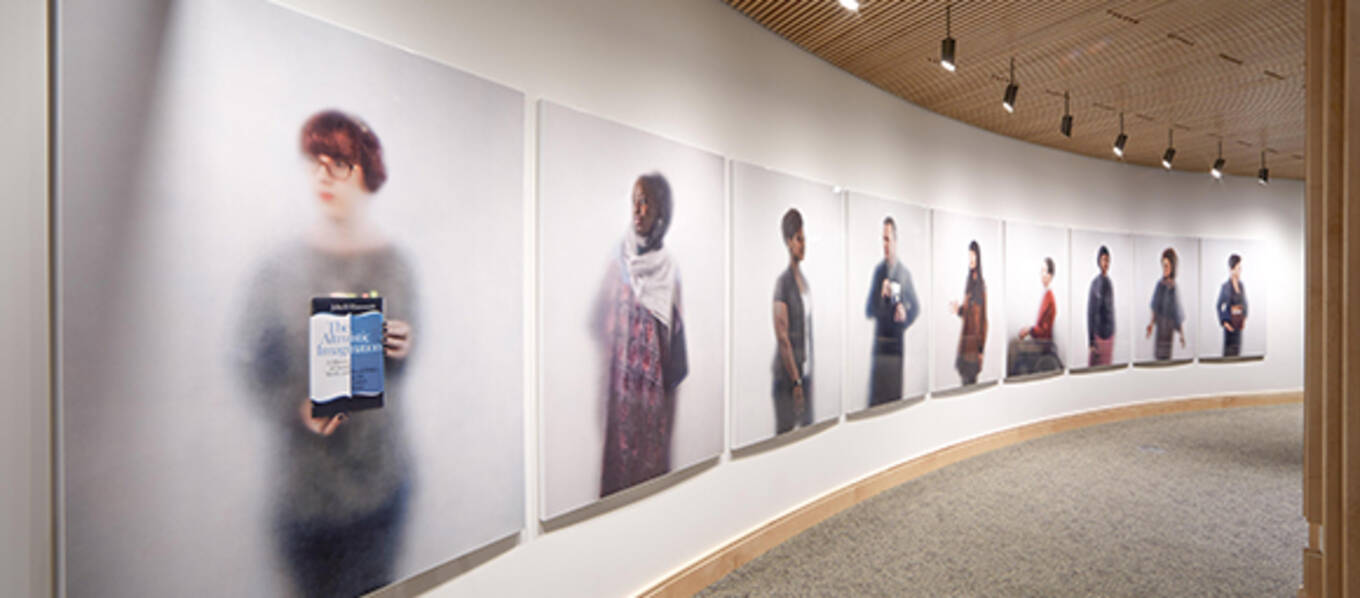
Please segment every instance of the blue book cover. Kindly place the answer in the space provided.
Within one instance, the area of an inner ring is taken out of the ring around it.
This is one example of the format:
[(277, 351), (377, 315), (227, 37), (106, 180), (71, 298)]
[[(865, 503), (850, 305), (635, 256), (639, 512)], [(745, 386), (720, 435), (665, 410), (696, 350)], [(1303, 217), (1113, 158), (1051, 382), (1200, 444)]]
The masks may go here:
[(324, 417), (344, 412), (383, 407), (384, 390), (383, 301), (380, 297), (320, 297), (312, 299), (309, 327), (309, 386), (313, 417)]

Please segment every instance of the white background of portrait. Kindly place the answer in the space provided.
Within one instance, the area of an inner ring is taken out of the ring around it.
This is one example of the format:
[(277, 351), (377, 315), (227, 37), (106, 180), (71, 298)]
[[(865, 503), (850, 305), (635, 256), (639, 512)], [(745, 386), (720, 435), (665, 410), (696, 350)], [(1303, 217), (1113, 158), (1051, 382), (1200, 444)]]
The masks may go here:
[(593, 329), (606, 272), (625, 234), (631, 234), (632, 189), (638, 175), (660, 171), (671, 184), (674, 219), (663, 243), (679, 267), (689, 369), (677, 392), (671, 458), (672, 472), (719, 454), (723, 448), (724, 292), (724, 163), (722, 157), (639, 130), (543, 101), (540, 105), (540, 191), (542, 383), (541, 448), (544, 520), (598, 500), (601, 482), (609, 364), (598, 331)]
[(1247, 293), (1248, 317), (1242, 336), (1241, 357), (1265, 355), (1269, 313), (1269, 296), (1274, 288), (1273, 275), (1278, 267), (1272, 254), (1265, 250), (1265, 243), (1256, 240), (1238, 239), (1203, 238), (1200, 244), (1201, 258), (1199, 311), (1200, 315), (1198, 355), (1203, 358), (1223, 357), (1223, 330), (1218, 320), (1216, 304), (1222, 286), (1229, 279), (1228, 258), (1235, 253), (1242, 257), (1241, 281)]
[(975, 239), (980, 245), (982, 276), (986, 284), (988, 330), (981, 370), (976, 380), (979, 384), (1000, 379), (1005, 371), (1005, 339), (1009, 326), (1004, 317), (1005, 292), (1003, 263), (1002, 222), (994, 219), (933, 210), (933, 301), (926, 313), (932, 313), (933, 347), (932, 392), (962, 387), (960, 376), (955, 366), (963, 320), (948, 309), (950, 301), (963, 302), (969, 270), (969, 243)]
[(1147, 326), (1152, 320), (1151, 301), (1162, 275), (1161, 254), (1169, 246), (1177, 252), (1176, 282), (1177, 292), (1185, 319), (1182, 324), (1185, 338), (1185, 347), (1181, 345), (1179, 335), (1173, 335), (1171, 361), (1191, 359), (1195, 356), (1198, 333), (1199, 303), (1199, 239), (1191, 237), (1174, 237), (1147, 235), (1135, 235), (1134, 240), (1136, 257), (1133, 306), (1132, 313), (1135, 336), (1134, 363), (1155, 362), (1155, 327), (1152, 336), (1147, 335)]
[(926, 208), (849, 191), (847, 210), (848, 249), (847, 290), (847, 364), (844, 408), (847, 413), (868, 408), (875, 320), (864, 316), (864, 308), (875, 269), (883, 262), (882, 235), (884, 217), (892, 215), (898, 229), (897, 256), (909, 271), (920, 309), (917, 319), (904, 333), (903, 398), (923, 396), (928, 390), (930, 313), (936, 307), (931, 300), (930, 213)]
[[(1021, 328), (1034, 326), (1044, 292), (1040, 276), (1044, 257), (1051, 257), (1055, 263), (1054, 276), (1049, 288), (1053, 292), (1056, 308), (1053, 330), (1053, 338), (1059, 358), (1063, 360), (1064, 370), (1068, 366), (1067, 351), (1069, 345), (1068, 322), (1073, 314), (1068, 292), (1069, 282), (1068, 232), (1065, 228), (1007, 220), (1004, 224), (1005, 238), (1005, 283), (1006, 327), (1004, 343), (1008, 346), (1012, 339), (1017, 338)], [(1005, 371), (1010, 372), (1008, 363)]]
[(843, 194), (833, 192), (831, 186), (734, 160), (731, 164), (733, 216), (733, 315), (732, 319), (733, 349), (731, 409), (732, 447), (745, 446), (775, 436), (775, 413), (772, 395), (773, 365), (777, 349), (773, 324), (773, 297), (777, 278), (788, 268), (789, 256), (780, 231), (783, 216), (790, 207), (802, 213), (806, 243), (805, 260), (800, 266), (812, 297), (813, 423), (840, 416), (845, 305), (844, 228)]
[(1072, 307), (1071, 334), (1067, 360), (1069, 369), (1082, 369), (1090, 366), (1089, 346), (1087, 342), (1088, 327), (1087, 320), (1088, 298), (1092, 281), (1100, 272), (1097, 260), (1098, 249), (1104, 245), (1111, 252), (1109, 274), (1114, 289), (1116, 322), (1111, 365), (1129, 364), (1133, 337), (1138, 332), (1132, 320), (1138, 312), (1134, 308), (1133, 282), (1135, 259), (1132, 236), (1128, 234), (1075, 229), (1071, 233), (1071, 274), (1070, 303)]
[(414, 480), (397, 574), (407, 576), (522, 529), (523, 518), (522, 359), (522, 246), (523, 94), (265, 3), (128, 3), (111, 12), (102, 2), (65, 2), (62, 6), (62, 143), (59, 212), (62, 448), (64, 452), (66, 586), (70, 595), (280, 595), (288, 587), (270, 531), (273, 489), (264, 487), (270, 467), (288, 458), (248, 392), (234, 361), (248, 280), (280, 243), (298, 238), (319, 213), (297, 142), (301, 125), (315, 111), (335, 106), (364, 118), (382, 141), (390, 180), (372, 197), (371, 218), (401, 248), (415, 269), (419, 310), (404, 392), (388, 400), (405, 401)]

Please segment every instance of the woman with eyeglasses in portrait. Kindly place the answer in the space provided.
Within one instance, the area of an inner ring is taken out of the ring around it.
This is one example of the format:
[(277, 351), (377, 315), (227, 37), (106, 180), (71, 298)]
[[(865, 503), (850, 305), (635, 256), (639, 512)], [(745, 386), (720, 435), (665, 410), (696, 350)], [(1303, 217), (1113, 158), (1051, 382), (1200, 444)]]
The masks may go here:
[[(274, 535), (279, 555), (299, 596), (355, 596), (391, 583), (405, 525), (412, 471), (403, 415), (410, 397), (403, 393), (404, 375), (412, 347), (417, 289), (413, 266), (369, 217), (369, 209), (388, 176), (381, 144), (372, 129), (357, 117), (335, 110), (324, 110), (307, 119), (300, 130), (301, 176), (306, 178), (315, 219), (299, 236), (276, 250), (254, 271), (242, 323), (242, 366), (251, 396), (270, 427), (274, 469), (270, 484)], [(313, 418), (309, 393), (309, 322), (311, 297), (376, 296), (384, 300), (384, 405), (380, 408)]]

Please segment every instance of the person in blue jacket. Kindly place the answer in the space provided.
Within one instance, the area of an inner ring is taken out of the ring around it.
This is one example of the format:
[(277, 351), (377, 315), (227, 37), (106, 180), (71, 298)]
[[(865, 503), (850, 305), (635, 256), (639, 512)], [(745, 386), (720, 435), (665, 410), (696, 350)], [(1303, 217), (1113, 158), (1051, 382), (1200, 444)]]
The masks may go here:
[(1223, 330), (1223, 357), (1231, 357), (1240, 355), (1242, 342), (1242, 331), (1245, 326), (1248, 313), (1248, 304), (1244, 285), (1241, 280), (1242, 260), (1238, 254), (1232, 254), (1228, 261), (1231, 277), (1222, 285), (1216, 304), (1218, 319)]
[(872, 277), (865, 308), (866, 318), (875, 320), (875, 334), (872, 348), (869, 405), (874, 406), (902, 398), (902, 378), (904, 363), (904, 334), (920, 314), (920, 305), (915, 292), (910, 272), (897, 256), (897, 227), (890, 215), (883, 220), (882, 239), (884, 258), (876, 267)]

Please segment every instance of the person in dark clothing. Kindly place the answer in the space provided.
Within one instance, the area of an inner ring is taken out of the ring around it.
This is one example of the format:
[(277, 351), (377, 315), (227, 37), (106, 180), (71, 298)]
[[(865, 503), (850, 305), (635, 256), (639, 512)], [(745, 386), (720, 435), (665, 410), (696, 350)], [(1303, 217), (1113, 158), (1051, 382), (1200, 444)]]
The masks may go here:
[(1156, 333), (1154, 350), (1155, 360), (1169, 360), (1172, 356), (1174, 336), (1179, 333), (1180, 346), (1185, 347), (1185, 339), (1183, 329), (1184, 313), (1178, 297), (1176, 280), (1177, 254), (1173, 248), (1168, 247), (1162, 254), (1161, 260), (1162, 270), (1162, 277), (1157, 283), (1151, 303), (1152, 318), (1147, 327), (1147, 335), (1151, 336)]
[(968, 246), (969, 256), (969, 272), (966, 280), (965, 293), (962, 302), (954, 301), (949, 302), (949, 310), (961, 318), (962, 324), (955, 365), (963, 385), (976, 384), (982, 365), (988, 326), (986, 306), (986, 285), (981, 272), (980, 245), (974, 239)]
[(865, 308), (866, 318), (875, 320), (875, 335), (872, 348), (869, 405), (874, 406), (902, 398), (902, 375), (904, 359), (904, 334), (920, 314), (920, 307), (909, 270), (896, 256), (897, 234), (895, 221), (889, 216), (883, 220), (882, 236), (884, 259), (876, 267), (872, 277)]
[(1109, 365), (1112, 359), (1114, 336), (1116, 328), (1113, 285), (1108, 274), (1111, 258), (1108, 248), (1102, 245), (1098, 251), (1097, 260), (1100, 272), (1092, 281), (1088, 292), (1087, 321), (1087, 330), (1089, 353), (1089, 366)]
[(799, 425), (806, 426), (812, 424), (812, 379), (813, 352), (812, 333), (812, 308), (810, 288), (799, 267), (805, 256), (806, 242), (803, 230), (803, 218), (797, 209), (789, 209), (781, 220), (781, 231), (789, 257), (789, 267), (777, 278), (773, 299), (773, 317), (777, 348), (774, 360), (772, 392), (776, 416), (776, 434), (788, 431)]
[(1216, 304), (1219, 322), (1224, 331), (1223, 354), (1226, 358), (1241, 355), (1242, 333), (1245, 326), (1248, 313), (1247, 299), (1244, 285), (1241, 280), (1241, 257), (1237, 254), (1232, 254), (1229, 258), (1230, 277), (1222, 286)]

